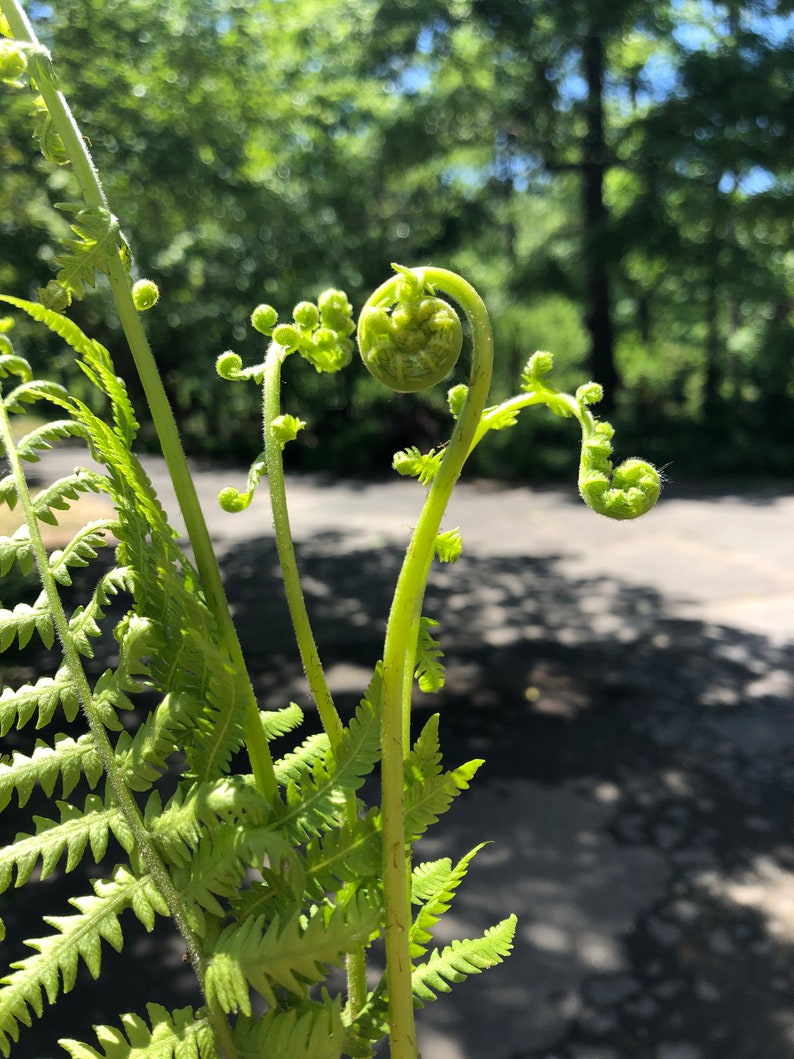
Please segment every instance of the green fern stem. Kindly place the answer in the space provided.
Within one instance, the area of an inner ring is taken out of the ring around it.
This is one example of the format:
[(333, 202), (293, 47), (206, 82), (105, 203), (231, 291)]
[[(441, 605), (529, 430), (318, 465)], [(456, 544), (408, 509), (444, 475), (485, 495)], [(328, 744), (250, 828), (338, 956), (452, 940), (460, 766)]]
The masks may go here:
[[(281, 415), (281, 377), (282, 365), (288, 353), (279, 343), (272, 341), (266, 354), (263, 390), (263, 427), (267, 475), (276, 544), (288, 607), (300, 655), (311, 693), (332, 748), (339, 745), (343, 734), (343, 727), (328, 686), (311, 626), (300, 579), (289, 518), (281, 443), (272, 425)], [(348, 1017), (352, 1023), (363, 1008), (367, 998), (365, 946), (361, 945), (347, 955), (346, 966), (348, 997)], [(356, 799), (353, 795), (346, 806), (347, 822), (354, 823), (357, 817)]]
[[(111, 742), (95, 707), (93, 694), (79, 653), (70, 632), (69, 625), (49, 562), (25, 476), (17, 450), (7, 409), (0, 399), (0, 431), (20, 502), (28, 527), (31, 547), (54, 626), (62, 648), (65, 663), (76, 691), (98, 755), (101, 760), (113, 794), (135, 839), (137, 849), (163, 898), (185, 942), (191, 964), (203, 990), (206, 970), (199, 943), (181, 894), (174, 885), (166, 868), (151, 840), (136, 802), (117, 767)], [(234, 1055), (230, 1028), (222, 1011), (212, 1011), (211, 1017), (222, 1053), (230, 1059)]]
[(281, 414), (281, 370), (288, 351), (274, 340), (269, 346), (266, 357), (263, 397), (263, 423), (266, 466), (276, 544), (288, 606), (304, 670), (325, 731), (332, 747), (337, 746), (342, 738), (343, 727), (330, 693), (311, 626), (301, 585), (288, 511), (282, 451), (282, 445), (273, 428), (273, 423)]
[[(218, 624), (223, 645), (238, 672), (248, 671), (232, 619), (213, 547), (169, 402), (153, 355), (134, 304), (129, 279), (120, 255), (112, 255), (107, 262), (108, 277), (122, 327), (141, 381), (181, 511), (208, 603)], [(95, 165), (65, 97), (57, 88), (53, 74), (33, 28), (18, 0), (0, 0), (0, 5), (17, 40), (32, 45), (39, 57), (35, 72), (36, 83), (65, 147), (86, 204), (108, 209), (108, 203)], [(260, 792), (271, 798), (277, 797), (277, 786), (271, 753), (260, 720), (254, 692), (251, 687), (246, 726), (246, 743), (253, 772)]]
[[(411, 539), (399, 577), (387, 625), (384, 649), (382, 719), (382, 791), (386, 960), (392, 1059), (417, 1059), (409, 950), (410, 910), (410, 852), (406, 844), (403, 765), (409, 747), (410, 705), (420, 614), (436, 540), (447, 504), (469, 453), (488, 397), (493, 363), (493, 338), (486, 307), (473, 287), (455, 273), (442, 269), (429, 267), (421, 270), (427, 283), (451, 296), (464, 310), (472, 330), (473, 347), (471, 376), (467, 398)], [(400, 278), (392, 278), (371, 296), (370, 302), (380, 302), (393, 290)]]

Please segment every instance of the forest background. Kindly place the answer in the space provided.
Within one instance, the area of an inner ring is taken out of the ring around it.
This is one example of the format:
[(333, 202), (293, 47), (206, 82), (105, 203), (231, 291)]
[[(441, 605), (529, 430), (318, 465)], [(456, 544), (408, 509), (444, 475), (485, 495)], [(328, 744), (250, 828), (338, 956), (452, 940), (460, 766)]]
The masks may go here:
[[(141, 274), (160, 284), (162, 303), (146, 317), (151, 339), (189, 451), (198, 456), (248, 461), (258, 442), (258, 398), (250, 388), (219, 385), (214, 360), (229, 345), (251, 362), (262, 355), (247, 322), (253, 306), (266, 300), (286, 315), (294, 303), (331, 285), (344, 287), (357, 309), (395, 261), (455, 268), (480, 289), (493, 315), (498, 353), (494, 400), (512, 392), (526, 358), (538, 347), (555, 353), (559, 386), (576, 385), (584, 373), (603, 383), (624, 456), (636, 450), (666, 465), (673, 480), (702, 475), (794, 475), (794, 345), (794, 3), (786, 0), (420, 0), (61, 0), (28, 8), (40, 35), (54, 50), (64, 90), (80, 120)], [(393, 397), (355, 365), (334, 378), (288, 373), (286, 407), (309, 422), (288, 456), (296, 468), (369, 475), (387, 469), (393, 451), (408, 444), (432, 445), (449, 433), (444, 393)], [(5, 92), (0, 116), (0, 289), (27, 297), (51, 278), (57, 237), (69, 229), (55, 203), (72, 198), (69, 172), (38, 159), (29, 135), (29, 94)], [(539, 479), (567, 472), (574, 457), (570, 424), (536, 414), (475, 453), (475, 473)], [(134, 375), (101, 290), (70, 310), (78, 324), (109, 347), (134, 390)], [(80, 391), (83, 385), (66, 355), (31, 331), (26, 351)]]

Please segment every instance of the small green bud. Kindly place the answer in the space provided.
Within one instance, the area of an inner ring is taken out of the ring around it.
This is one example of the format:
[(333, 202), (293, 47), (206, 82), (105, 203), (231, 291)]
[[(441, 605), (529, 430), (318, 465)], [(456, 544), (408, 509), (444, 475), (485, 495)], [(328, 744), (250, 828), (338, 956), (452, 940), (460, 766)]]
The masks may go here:
[(450, 374), (460, 355), (463, 342), (463, 332), (460, 320), (452, 306), (442, 299), (427, 296), (423, 284), (423, 269), (415, 273), (394, 265), (401, 278), (395, 283), (396, 301), (391, 308), (367, 303), (360, 314), (357, 339), (362, 360), (372, 375), (386, 386), (397, 392), (415, 392), (437, 384)]
[(242, 367), (243, 362), (240, 356), (232, 351), (228, 350), (218, 356), (216, 360), (216, 371), (220, 378), (232, 381), (236, 379)]
[(155, 306), (159, 298), (159, 289), (156, 283), (150, 280), (142, 279), (134, 283), (132, 289), (132, 296), (135, 307), (138, 312), (147, 311)]
[(523, 373), (525, 379), (533, 378), (536, 379), (549, 373), (553, 367), (553, 355), (547, 351), (536, 351), (529, 359)]
[(593, 382), (589, 382), (578, 387), (576, 391), (575, 398), (580, 405), (590, 405), (598, 403), (603, 399), (603, 388), (600, 384)]
[(449, 389), (447, 397), (448, 403), (453, 418), (458, 419), (461, 413), (468, 394), (469, 388), (466, 384), (459, 384)]
[(462, 537), (459, 528), (437, 534), (435, 542), (435, 554), (441, 562), (448, 563), (452, 563), (456, 562), (460, 555), (462, 550)]
[(275, 342), (282, 346), (284, 349), (292, 351), (298, 348), (301, 342), (301, 334), (295, 326), (288, 324), (280, 324), (273, 329), (272, 336)]
[(219, 493), (218, 502), (222, 509), (228, 513), (237, 513), (246, 509), (250, 503), (250, 494), (244, 493), (241, 494), (236, 488), (230, 486), (225, 488)]
[(251, 317), (251, 323), (256, 331), (267, 336), (271, 335), (278, 319), (277, 311), (272, 306), (265, 304), (261, 304), (253, 310)]
[(321, 315), (323, 324), (331, 328), (341, 336), (345, 337), (350, 335), (356, 329), (352, 318), (353, 308), (344, 292), (336, 289), (329, 289), (320, 295), (317, 302)]
[(292, 415), (284, 414), (273, 419), (271, 425), (272, 432), (274, 437), (282, 449), (290, 441), (295, 440), (299, 431), (306, 426), (305, 422)]
[(296, 325), (302, 330), (310, 331), (317, 327), (319, 320), (319, 310), (312, 302), (304, 301), (296, 305), (293, 314), (293, 318)]

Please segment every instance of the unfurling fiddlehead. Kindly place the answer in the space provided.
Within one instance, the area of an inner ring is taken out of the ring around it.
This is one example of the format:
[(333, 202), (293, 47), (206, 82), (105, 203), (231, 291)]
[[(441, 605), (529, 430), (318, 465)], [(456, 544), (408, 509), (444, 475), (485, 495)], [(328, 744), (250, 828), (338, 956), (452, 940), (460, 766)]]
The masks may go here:
[(432, 285), (424, 282), (422, 270), (415, 272), (395, 265), (399, 279), (381, 288), (369, 300), (359, 320), (358, 331), (359, 348), (364, 363), (373, 376), (389, 388), (398, 392), (415, 392), (437, 384), (452, 371), (461, 353), (463, 338), (462, 326), (457, 315), (448, 303), (434, 295)]

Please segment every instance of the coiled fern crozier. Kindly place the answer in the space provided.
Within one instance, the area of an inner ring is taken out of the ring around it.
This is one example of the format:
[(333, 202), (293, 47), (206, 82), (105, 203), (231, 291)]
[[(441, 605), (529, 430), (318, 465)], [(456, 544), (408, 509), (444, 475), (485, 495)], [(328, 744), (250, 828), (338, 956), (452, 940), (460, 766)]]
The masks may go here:
[[(131, 283), (128, 247), (42, 46), (16, 0), (1, 0), (0, 77), (9, 92), (35, 89), (34, 126), (45, 159), (72, 167), (76, 200), (65, 205), (73, 233), (57, 257), (58, 271), (33, 301), (3, 295), (10, 313), (24, 313), (64, 341), (97, 394), (92, 406), (37, 373), (11, 345), (12, 314), (0, 324), (0, 430), (9, 470), (0, 482), (2, 501), (25, 514), (22, 529), (0, 541), (0, 573), (36, 571), (41, 589), (35, 601), (0, 610), (0, 649), (37, 640), (62, 652), (56, 673), (1, 693), (0, 734), (33, 725), (42, 735), (29, 755), (14, 752), (0, 762), (0, 806), (22, 811), (36, 786), (54, 803), (50, 817), (39, 817), (0, 854), (0, 888), (18, 887), (104, 855), (112, 838), (124, 859), (91, 892), (72, 899), (73, 915), (45, 917), (43, 932), (0, 982), (0, 1054), (9, 1055), (24, 1028), (74, 986), (80, 960), (97, 977), (106, 945), (122, 950), (124, 922), (134, 916), (149, 930), (159, 915), (172, 917), (204, 997), (201, 1008), (170, 1011), (153, 1002), (144, 1013), (120, 1013), (118, 1025), (98, 1027), (96, 1044), (61, 1041), (73, 1059), (99, 1057), (332, 1059), (373, 1055), (376, 1043), (388, 1036), (392, 1059), (417, 1059), (414, 1011), (463, 978), (499, 963), (511, 950), (516, 918), (510, 915), (479, 937), (432, 949), (433, 929), (450, 904), (479, 846), (459, 859), (412, 864), (412, 846), (468, 786), (481, 761), (443, 768), (436, 716), (418, 734), (410, 731), (411, 689), (439, 690), (445, 675), (433, 619), (422, 613), (425, 588), (433, 561), (454, 562), (461, 549), (461, 533), (440, 528), (449, 498), (469, 454), (489, 431), (510, 428), (523, 408), (539, 404), (579, 422), (583, 436), (579, 488), (589, 506), (613, 518), (634, 518), (654, 504), (660, 489), (659, 474), (642, 460), (611, 467), (611, 428), (590, 411), (601, 395), (595, 383), (565, 395), (549, 385), (550, 354), (536, 353), (526, 365), (516, 397), (487, 408), (493, 346), (486, 308), (468, 282), (444, 269), (400, 267), (370, 298), (358, 318), (357, 341), (366, 368), (395, 391), (414, 391), (446, 378), (463, 349), (463, 327), (447, 296), (464, 311), (473, 340), (469, 382), (448, 392), (454, 427), (448, 445), (425, 454), (409, 448), (393, 458), (397, 473), (416, 477), (428, 491), (398, 579), (380, 661), (351, 721), (343, 724), (329, 692), (301, 590), (287, 512), (282, 452), (304, 424), (279, 406), (283, 363), (296, 352), (319, 372), (339, 372), (354, 359), (352, 308), (340, 290), (298, 305), (287, 324), (268, 305), (254, 308), (251, 325), (268, 340), (263, 363), (247, 368), (233, 352), (217, 359), (221, 377), (263, 385), (264, 452), (254, 461), (246, 490), (226, 488), (219, 501), (230, 512), (247, 506), (260, 479), (267, 475), (284, 584), (302, 661), (325, 730), (274, 761), (269, 743), (299, 727), (302, 713), (293, 704), (265, 713), (257, 706), (196, 494), (139, 315), (157, 302), (157, 288), (148, 280)], [(65, 313), (99, 274), (107, 277), (178, 497), (195, 559), (187, 561), (135, 451), (137, 417), (107, 349), (84, 334)], [(116, 513), (82, 527), (65, 547), (48, 553), (41, 531), (86, 491), (105, 494)], [(84, 445), (91, 462), (34, 496), (24, 467), (64, 438)], [(97, 677), (89, 665), (97, 639), (110, 628), (117, 644), (117, 661)], [(87, 603), (74, 608), (65, 593), (75, 570), (96, 571)], [(368, 951), (379, 937), (385, 939), (386, 973), (374, 983), (368, 975)], [(361, 796), (364, 779), (377, 768), (381, 777), (381, 804), (366, 805)], [(14, 422), (35, 407), (45, 422), (27, 433)], [(345, 963), (346, 985), (332, 989), (329, 968)], [(82, 716), (84, 732), (76, 738), (59, 730)], [(132, 731), (123, 720), (134, 706), (145, 719)], [(96, 557), (113, 542), (114, 563), (99, 565)], [(244, 748), (251, 771), (231, 769)], [(83, 802), (68, 799), (88, 787)]]

